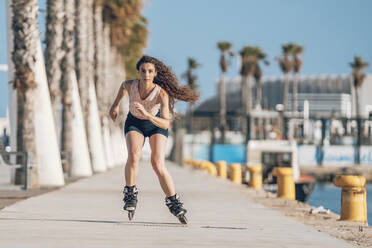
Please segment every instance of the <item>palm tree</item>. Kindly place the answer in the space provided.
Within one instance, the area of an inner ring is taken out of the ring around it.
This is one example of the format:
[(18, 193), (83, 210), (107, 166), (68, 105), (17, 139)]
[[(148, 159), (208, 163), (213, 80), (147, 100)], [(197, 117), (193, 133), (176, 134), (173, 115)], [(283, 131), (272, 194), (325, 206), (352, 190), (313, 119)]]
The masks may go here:
[(97, 97), (97, 99), (100, 115), (101, 125), (103, 125), (102, 119), (106, 114), (106, 109), (104, 105), (104, 101), (103, 97), (105, 87), (104, 70), (104, 45), (102, 12), (103, 11), (102, 4), (102, 0), (95, 0), (93, 4), (94, 35), (94, 79)]
[(258, 60), (254, 70), (253, 77), (255, 78), (256, 86), (256, 90), (257, 94), (256, 99), (256, 106), (254, 107), (261, 109), (262, 97), (262, 89), (261, 80), (263, 73), (263, 72), (259, 64), (260, 59), (261, 60), (263, 61), (265, 65), (269, 65), (269, 63), (266, 59), (266, 54), (265, 54), (260, 50), (262, 49), (258, 49), (257, 52), (257, 56)]
[[(64, 15), (63, 8), (63, 0), (47, 0), (46, 32), (45, 39), (46, 46), (45, 51), (45, 62), (50, 94), (51, 98), (52, 108), (54, 119), (56, 127), (58, 127), (57, 122), (59, 114), (59, 107), (61, 103), (60, 89), (61, 73), (62, 75), (60, 64), (63, 56), (61, 48), (62, 44), (63, 34), (63, 19)], [(57, 130), (57, 134), (59, 133)]]
[(368, 64), (370, 63), (363, 61), (363, 59), (359, 56), (355, 56), (353, 62), (349, 63), (353, 71), (352, 73), (353, 83), (355, 90), (355, 98), (356, 110), (356, 114), (357, 118), (361, 117), (360, 108), (360, 89), (364, 81), (366, 75), (361, 71), (370, 65)]
[[(74, 31), (74, 0), (64, 0), (63, 8), (65, 13), (63, 25), (63, 37), (62, 48), (64, 52), (64, 57), (62, 58), (61, 65), (63, 72), (61, 80), (62, 106), (62, 110), (61, 145), (61, 150), (68, 154), (73, 152), (72, 133), (73, 110), (72, 107), (73, 102), (72, 97), (72, 87), (70, 79), (70, 75), (75, 72), (74, 71), (75, 64), (74, 59), (74, 39), (73, 35)], [(64, 164), (64, 172), (70, 171), (71, 165), (68, 159)]]
[(230, 64), (229, 58), (233, 57), (234, 55), (232, 51), (231, 50), (232, 44), (226, 41), (222, 41), (217, 43), (217, 47), (221, 52), (220, 60), (221, 78), (219, 86), (219, 91), (220, 113), (220, 118), (219, 123), (221, 134), (221, 142), (225, 144), (225, 132), (227, 124), (226, 117), (227, 106), (226, 105), (225, 83), (225, 74), (227, 71)]
[[(193, 90), (197, 90), (198, 87), (197, 82), (197, 77), (194, 73), (193, 75), (193, 71), (199, 68), (200, 64), (193, 58), (188, 58), (188, 68), (184, 74), (182, 76), (187, 82), (188, 86)], [(189, 103), (189, 127), (192, 128), (192, 115), (193, 103)]]
[(286, 44), (282, 45), (282, 56), (276, 59), (278, 62), (281, 69), (284, 74), (284, 78), (283, 97), (283, 112), (287, 111), (288, 98), (289, 82), (289, 74), (293, 67), (293, 63), (289, 57), (292, 52), (293, 46), (293, 44), (289, 43), (290, 44)]
[(295, 44), (293, 44), (292, 52), (293, 60), (292, 58), (293, 64), (293, 70), (294, 74), (293, 83), (293, 91), (292, 95), (293, 105), (292, 103), (293, 109), (292, 107), (293, 112), (297, 112), (298, 110), (298, 87), (299, 77), (299, 73), (302, 67), (303, 62), (299, 56), (299, 55), (303, 53), (303, 49), (304, 50), (302, 46)]
[(360, 158), (361, 138), (362, 127), (361, 122), (360, 99), (360, 88), (361, 88), (364, 81), (366, 75), (365, 74), (362, 70), (369, 66), (369, 63), (364, 61), (363, 60), (360, 56), (355, 56), (353, 62), (349, 63), (353, 71), (352, 73), (353, 83), (355, 91), (356, 116), (357, 118), (357, 131), (358, 133), (356, 154), (356, 164), (360, 164)]
[[(35, 121), (34, 117), (35, 113), (35, 93), (37, 85), (35, 81), (35, 68), (37, 52), (38, 32), (37, 16), (38, 10), (37, 0), (13, 0), (12, 8), (13, 12), (12, 26), (13, 34), (13, 46), (12, 59), (15, 68), (15, 72), (13, 86), (17, 91), (17, 151), (31, 152), (33, 154), (32, 163), (36, 163), (38, 160), (36, 151), (35, 134)], [(23, 169), (17, 169), (15, 179), (16, 184), (23, 184), (25, 178)], [(38, 187), (37, 172), (36, 167), (33, 168), (33, 187)]]
[(87, 57), (88, 49), (87, 33), (88, 31), (86, 15), (87, 15), (87, 11), (86, 0), (75, 0), (75, 45), (74, 49), (75, 55), (75, 65), (76, 75), (78, 82), (79, 93), (82, 107), (85, 124), (87, 128), (88, 112), (89, 108), (88, 107), (88, 61)]
[(251, 90), (252, 84), (252, 77), (254, 73), (256, 66), (258, 62), (258, 56), (257, 56), (260, 51), (258, 47), (246, 46), (241, 49), (240, 53), (241, 57), (241, 65), (240, 74), (242, 79), (241, 84), (241, 101), (242, 111), (243, 115), (247, 115), (251, 112), (252, 108), (252, 94)]
[(70, 156), (70, 159), (67, 159), (63, 166), (64, 171), (69, 173), (73, 176), (90, 176), (92, 173), (87, 142), (86, 131), (81, 109), (80, 97), (79, 96), (75, 71), (74, 45), (75, 41), (74, 33), (75, 15), (75, 0), (64, 0), (64, 13), (65, 13), (63, 25), (63, 38), (62, 47), (64, 54), (61, 65), (62, 71), (63, 71), (61, 83), (62, 103), (62, 114), (61, 141), (61, 151)]
[[(188, 86), (193, 90), (197, 90), (198, 89), (197, 80), (197, 76), (192, 72), (200, 67), (200, 64), (193, 58), (188, 58), (188, 68), (184, 74), (182, 76), (187, 82)], [(193, 103), (190, 103), (189, 107), (189, 111), (191, 112)]]
[(88, 96), (88, 116), (87, 123), (88, 143), (91, 156), (91, 159), (94, 172), (102, 172), (107, 169), (106, 164), (104, 152), (102, 133), (102, 127), (98, 109), (96, 89), (95, 90), (94, 58), (95, 54), (94, 33), (94, 7), (93, 0), (85, 0), (87, 14), (86, 18), (87, 28), (87, 68), (88, 80), (87, 84)]
[(137, 61), (142, 55), (142, 49), (146, 46), (148, 33), (147, 28), (147, 20), (142, 16), (141, 12), (143, 5), (143, 1), (139, 0), (124, 1), (112, 0), (105, 0), (103, 3), (103, 19), (105, 23), (109, 24), (110, 28), (110, 38), (112, 45), (116, 47), (122, 56), (121, 58), (124, 62), (125, 66), (126, 74), (128, 78), (133, 78), (137, 76), (137, 71), (135, 67)]

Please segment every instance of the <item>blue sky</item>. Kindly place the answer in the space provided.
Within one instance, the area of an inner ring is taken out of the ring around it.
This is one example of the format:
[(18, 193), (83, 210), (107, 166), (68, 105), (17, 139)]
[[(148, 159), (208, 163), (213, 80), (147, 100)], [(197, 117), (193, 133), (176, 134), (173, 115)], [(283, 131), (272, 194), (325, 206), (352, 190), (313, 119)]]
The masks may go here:
[[(216, 47), (216, 41), (227, 40), (234, 44), (233, 50), (237, 53), (244, 45), (259, 45), (267, 55), (272, 65), (264, 68), (265, 75), (281, 75), (278, 65), (273, 59), (281, 53), (281, 44), (289, 42), (295, 42), (304, 46), (306, 51), (303, 55), (304, 64), (302, 74), (339, 74), (350, 73), (348, 62), (352, 61), (354, 55), (360, 55), (367, 61), (372, 63), (372, 33), (370, 27), (372, 20), (372, 0), (315, 0), (309, 1), (287, 0), (236, 0), (232, 1), (220, 0), (166, 0), (154, 1), (145, 5), (144, 14), (148, 20), (150, 33), (149, 40), (145, 53), (160, 59), (173, 68), (177, 75), (181, 75), (186, 69), (186, 63), (188, 56), (197, 59), (202, 66), (198, 71), (200, 88), (202, 100), (215, 94), (215, 82), (220, 73), (218, 65), (219, 53)], [(5, 16), (5, 0), (0, 0), (0, 63), (6, 63)], [(0, 116), (4, 116), (7, 102), (6, 73), (0, 73)], [(228, 74), (230, 78), (238, 75), (237, 63), (235, 58)], [(41, 8), (45, 9), (45, 0), (39, 1)], [(366, 72), (372, 72), (371, 65)], [(44, 24), (40, 24), (40, 29), (44, 29)]]

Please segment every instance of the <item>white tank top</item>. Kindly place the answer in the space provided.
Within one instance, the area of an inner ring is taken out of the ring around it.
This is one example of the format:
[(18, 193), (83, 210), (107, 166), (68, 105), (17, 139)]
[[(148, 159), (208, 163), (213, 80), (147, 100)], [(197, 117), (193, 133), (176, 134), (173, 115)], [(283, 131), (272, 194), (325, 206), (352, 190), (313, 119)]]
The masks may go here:
[(154, 116), (159, 112), (160, 108), (160, 103), (156, 103), (158, 102), (158, 97), (161, 90), (161, 87), (155, 83), (155, 87), (147, 97), (146, 99), (142, 100), (139, 93), (139, 80), (136, 80), (132, 82), (130, 89), (129, 95), (129, 99), (130, 113), (136, 117), (140, 119), (144, 119), (145, 117), (137, 110), (133, 107), (132, 107), (131, 103), (136, 101), (142, 104), (147, 111), (152, 115)]

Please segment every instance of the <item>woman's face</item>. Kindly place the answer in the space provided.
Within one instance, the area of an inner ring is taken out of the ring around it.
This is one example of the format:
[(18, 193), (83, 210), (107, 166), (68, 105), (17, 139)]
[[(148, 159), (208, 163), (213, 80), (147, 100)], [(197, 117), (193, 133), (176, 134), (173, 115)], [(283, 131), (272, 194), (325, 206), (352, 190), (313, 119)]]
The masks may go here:
[(150, 63), (142, 63), (139, 69), (139, 75), (142, 82), (151, 83), (152, 83), (157, 74), (154, 64)]

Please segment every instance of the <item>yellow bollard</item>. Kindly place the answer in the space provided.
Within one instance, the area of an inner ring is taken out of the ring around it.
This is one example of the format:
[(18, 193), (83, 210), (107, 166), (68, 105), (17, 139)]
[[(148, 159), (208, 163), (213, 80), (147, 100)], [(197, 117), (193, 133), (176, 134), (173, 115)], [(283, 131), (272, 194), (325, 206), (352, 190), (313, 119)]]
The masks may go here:
[(191, 166), (193, 160), (192, 159), (188, 159), (187, 158), (183, 159), (183, 161), (186, 165)]
[(194, 166), (193, 167), (197, 169), (199, 169), (201, 167), (202, 161), (197, 160), (194, 162)]
[(248, 166), (248, 169), (250, 173), (250, 177), (249, 186), (254, 189), (261, 189), (262, 187), (262, 167), (260, 166)]
[(356, 176), (348, 175), (346, 176), (342, 175), (338, 175), (333, 181), (334, 185), (342, 188), (341, 199), (341, 215), (340, 220), (360, 222), (367, 223), (367, 215), (366, 192), (366, 178), (362, 176)]
[(207, 166), (205, 169), (208, 173), (214, 176), (218, 175), (217, 174), (217, 171), (215, 165), (211, 162), (208, 161), (206, 164)]
[(227, 178), (227, 165), (226, 161), (218, 161), (217, 163), (216, 161), (217, 172), (217, 176), (225, 179)]
[(208, 163), (210, 162), (206, 161), (202, 161), (199, 168), (203, 170), (207, 168), (208, 167)]
[(295, 200), (295, 185), (293, 177), (293, 172), (292, 168), (288, 167), (275, 167), (273, 173), (273, 175), (277, 177), (277, 186), (278, 184), (277, 197), (280, 198)]
[(229, 166), (230, 174), (230, 180), (234, 183), (241, 184), (242, 182), (242, 172), (241, 165), (238, 163), (234, 163)]

